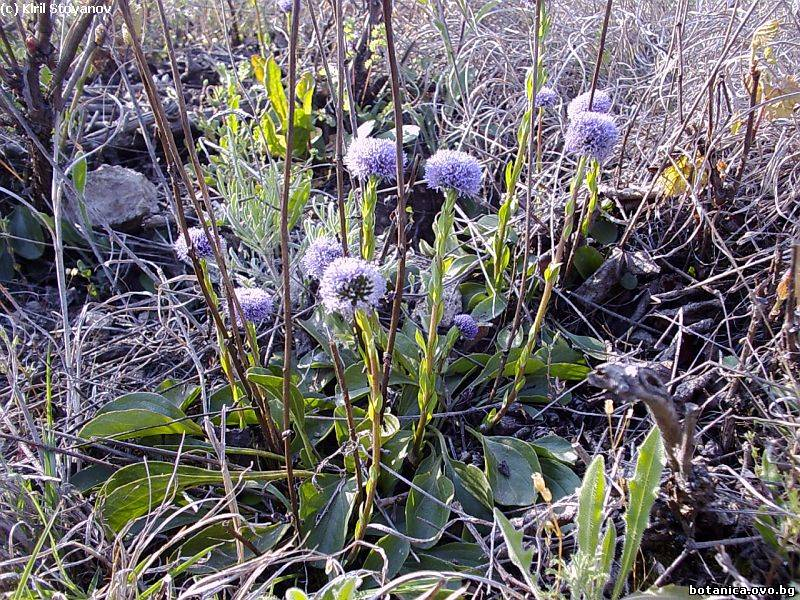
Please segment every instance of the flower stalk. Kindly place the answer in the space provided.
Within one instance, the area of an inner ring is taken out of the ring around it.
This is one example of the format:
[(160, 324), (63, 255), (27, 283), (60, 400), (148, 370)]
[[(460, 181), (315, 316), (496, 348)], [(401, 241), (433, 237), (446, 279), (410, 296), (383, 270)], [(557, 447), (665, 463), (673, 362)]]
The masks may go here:
[(435, 232), (434, 253), (428, 285), (428, 303), (430, 311), (427, 339), (424, 343), (420, 335), (417, 339), (423, 353), (420, 366), (418, 402), (420, 414), (417, 426), (414, 432), (414, 441), (412, 458), (415, 462), (418, 460), (425, 428), (437, 403), (436, 383), (437, 365), (436, 355), (439, 338), (437, 330), (444, 312), (444, 278), (447, 268), (445, 261), (447, 241), (452, 235), (457, 191), (451, 187), (444, 190), (445, 201), (434, 225)]
[(297, 62), (297, 48), (299, 24), (300, 0), (294, 0), (290, 17), (290, 24), (288, 101), (288, 125), (286, 135), (286, 154), (284, 164), (283, 182), (280, 207), (280, 249), (283, 291), (284, 351), (282, 374), (283, 422), (283, 440), (287, 483), (293, 521), (296, 531), (300, 530), (297, 493), (294, 482), (291, 448), (291, 411), (289, 398), (291, 397), (291, 356), (293, 343), (290, 277), (289, 230), (289, 201), (291, 178), (292, 156), (294, 145), (294, 120), (296, 101), (295, 97)]
[(376, 244), (375, 237), (375, 214), (377, 202), (377, 192), (379, 177), (374, 175), (368, 178), (362, 199), (361, 249), (364, 260), (371, 261), (374, 257)]
[(581, 224), (580, 234), (583, 239), (587, 238), (596, 213), (599, 195), (600, 163), (596, 160), (592, 158), (591, 163), (586, 175), (586, 186), (589, 193), (584, 217)]
[(371, 455), (371, 461), (366, 484), (364, 501), (355, 530), (354, 539), (359, 540), (363, 539), (370, 521), (381, 468), (383, 397), (381, 388), (382, 370), (376, 344), (377, 328), (379, 326), (374, 316), (374, 311), (367, 312), (359, 308), (355, 313), (356, 327), (361, 333), (362, 343), (361, 352), (367, 368), (367, 373), (370, 392), (368, 404), (367, 416), (370, 421), (372, 442)]
[(575, 210), (578, 193), (583, 183), (586, 172), (587, 160), (586, 156), (580, 156), (575, 174), (570, 187), (570, 196), (564, 210), (564, 223), (561, 235), (550, 262), (544, 273), (545, 284), (534, 321), (516, 364), (514, 381), (506, 393), (500, 408), (495, 412), (488, 414), (485, 426), (487, 430), (492, 429), (506, 414), (518, 396), (525, 383), (525, 372), (528, 360), (532, 354), (543, 323), (554, 287), (559, 277), (560, 268), (566, 245), (573, 231)]

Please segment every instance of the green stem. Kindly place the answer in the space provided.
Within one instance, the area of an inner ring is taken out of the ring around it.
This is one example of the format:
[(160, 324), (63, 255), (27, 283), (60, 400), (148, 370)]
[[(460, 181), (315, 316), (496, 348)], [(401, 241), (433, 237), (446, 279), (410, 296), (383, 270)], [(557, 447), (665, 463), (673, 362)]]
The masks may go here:
[(536, 159), (536, 172), (539, 173), (542, 169), (542, 141), (543, 119), (543, 108), (538, 108), (537, 116)]
[(431, 273), (428, 285), (428, 302), (430, 313), (426, 342), (423, 349), (423, 359), (420, 365), (418, 404), (420, 412), (419, 420), (414, 433), (414, 442), (411, 460), (417, 461), (424, 436), (424, 430), (437, 403), (436, 384), (436, 351), (439, 337), (437, 331), (444, 312), (444, 276), (446, 271), (444, 261), (448, 240), (452, 233), (453, 228), (455, 203), (457, 195), (456, 190), (448, 189), (445, 193), (445, 201), (435, 223), (435, 231), (434, 254), (431, 266)]
[(516, 186), (523, 166), (530, 133), (532, 113), (532, 109), (530, 106), (523, 116), (517, 133), (518, 143), (518, 149), (513, 163), (509, 164), (506, 169), (505, 179), (506, 189), (504, 201), (498, 212), (498, 226), (492, 241), (492, 293), (496, 294), (501, 290), (503, 275), (508, 264), (506, 242), (508, 224), (511, 216), (516, 210)]
[(371, 424), (372, 443), (371, 462), (366, 485), (364, 504), (354, 534), (355, 540), (362, 540), (370, 520), (380, 472), (381, 449), (382, 439), (382, 414), (383, 398), (381, 390), (382, 370), (375, 342), (376, 336), (373, 332), (374, 318), (359, 310), (354, 315), (362, 336), (364, 357), (366, 362), (370, 392), (368, 414)]
[(581, 225), (581, 235), (584, 239), (588, 237), (589, 230), (594, 220), (595, 213), (597, 209), (599, 195), (600, 163), (596, 160), (592, 160), (591, 164), (586, 177), (586, 182), (589, 193), (589, 197), (587, 203), (586, 213)]
[(575, 209), (578, 192), (583, 182), (586, 170), (586, 157), (580, 157), (575, 176), (572, 181), (570, 198), (565, 207), (564, 224), (561, 236), (552, 256), (552, 260), (545, 273), (545, 285), (534, 320), (524, 347), (518, 359), (515, 372), (515, 378), (512, 386), (506, 394), (499, 410), (489, 417), (486, 426), (487, 430), (493, 428), (509, 410), (525, 383), (525, 371), (527, 363), (540, 332), (552, 292), (557, 281), (566, 243), (572, 234)]
[(374, 258), (375, 250), (375, 213), (377, 201), (377, 194), (378, 178), (374, 176), (370, 176), (366, 184), (362, 201), (362, 231), (361, 244), (362, 256), (365, 260), (369, 261)]

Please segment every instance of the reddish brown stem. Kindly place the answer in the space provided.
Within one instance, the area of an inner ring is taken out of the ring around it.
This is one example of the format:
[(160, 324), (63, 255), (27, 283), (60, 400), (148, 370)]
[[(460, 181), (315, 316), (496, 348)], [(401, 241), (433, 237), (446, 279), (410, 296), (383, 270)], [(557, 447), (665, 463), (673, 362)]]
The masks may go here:
[(385, 26), (394, 116), (397, 160), (396, 174), (397, 190), (397, 202), (396, 215), (398, 260), (391, 317), (384, 357), (383, 377), (381, 387), (384, 408), (388, 401), (387, 393), (392, 365), (392, 357), (401, 309), (404, 288), (406, 265), (406, 214), (404, 174), (402, 157), (403, 149), (403, 127), (402, 102), (392, 20), (392, 0), (382, 0), (384, 21)]
[(291, 386), (291, 356), (293, 344), (290, 275), (289, 234), (289, 203), (294, 137), (294, 121), (296, 101), (295, 97), (297, 61), (297, 45), (299, 24), (300, 0), (294, 0), (292, 8), (290, 34), (288, 88), (288, 119), (286, 137), (286, 153), (285, 157), (280, 212), (280, 251), (281, 257), (284, 329), (284, 353), (282, 375), (283, 425), (283, 436), (287, 481), (293, 519), (296, 530), (300, 529), (297, 494), (295, 490), (291, 452), (291, 413), (290, 408)]

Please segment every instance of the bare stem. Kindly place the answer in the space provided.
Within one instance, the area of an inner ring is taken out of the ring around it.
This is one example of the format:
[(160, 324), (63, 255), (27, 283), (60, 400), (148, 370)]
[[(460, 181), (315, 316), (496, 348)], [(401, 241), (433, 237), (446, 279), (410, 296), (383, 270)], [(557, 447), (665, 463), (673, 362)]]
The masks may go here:
[(297, 60), (297, 45), (299, 24), (300, 0), (294, 0), (292, 8), (289, 53), (288, 96), (288, 119), (286, 137), (286, 151), (280, 211), (280, 243), (283, 292), (284, 339), (284, 356), (282, 373), (283, 425), (283, 433), (284, 453), (286, 461), (286, 473), (293, 519), (295, 527), (299, 532), (298, 504), (294, 481), (291, 451), (291, 414), (290, 410), (291, 384), (291, 355), (293, 343), (290, 277), (289, 234), (289, 202), (292, 160), (294, 141), (294, 120), (296, 101), (295, 97)]
[[(563, 229), (548, 269), (549, 273), (545, 273), (545, 284), (536, 315), (523, 351), (525, 356), (529, 357), (539, 335), (555, 284), (558, 280), (560, 265), (563, 258), (565, 246), (572, 232), (574, 220), (574, 208), (576, 203), (578, 192), (582, 185), (586, 168), (587, 159), (583, 157), (579, 160), (576, 174), (573, 180), (570, 199), (565, 209), (565, 215)], [(502, 419), (516, 399), (525, 381), (525, 360), (521, 354), (513, 384), (506, 395), (500, 408), (488, 422), (486, 428), (491, 429)]]
[(386, 36), (394, 116), (397, 160), (396, 176), (397, 188), (397, 199), (396, 218), (398, 259), (391, 316), (384, 356), (384, 367), (381, 388), (382, 396), (386, 397), (391, 372), (393, 351), (400, 315), (404, 288), (406, 265), (406, 219), (405, 186), (402, 156), (403, 148), (403, 130), (402, 101), (392, 19), (392, 0), (382, 0), (383, 13)]
[(360, 458), (360, 453), (355, 424), (351, 399), (345, 378), (343, 365), (339, 351), (333, 339), (329, 339), (329, 344), (334, 363), (334, 367), (336, 378), (342, 392), (343, 402), (345, 407), (349, 437), (350, 441), (354, 448), (354, 463), (357, 492), (360, 495), (363, 489), (362, 472), (362, 468)]

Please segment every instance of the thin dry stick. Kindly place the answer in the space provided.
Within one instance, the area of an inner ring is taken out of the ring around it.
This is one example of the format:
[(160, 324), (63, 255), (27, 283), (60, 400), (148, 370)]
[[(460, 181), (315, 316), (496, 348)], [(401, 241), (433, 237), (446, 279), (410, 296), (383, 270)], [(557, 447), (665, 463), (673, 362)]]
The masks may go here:
[[(243, 324), (246, 320), (234, 292), (234, 287), (219, 243), (220, 237), (209, 192), (198, 156), (185, 102), (181, 77), (162, 0), (157, 0), (156, 4), (162, 26), (176, 92), (180, 121), (185, 140), (185, 145), (201, 194), (206, 213), (211, 216), (209, 226), (204, 219), (199, 220), (207, 238), (212, 241), (211, 245), (220, 271), (220, 276), (230, 315), (239, 315), (239, 319)], [(230, 336), (225, 336), (224, 324), (221, 330), (238, 375), (248, 397), (254, 400), (259, 408), (258, 417), (268, 443), (277, 451), (278, 445), (278, 438), (276, 429), (271, 419), (268, 407), (259, 390), (249, 384), (245, 373), (246, 354), (238, 327), (232, 326)], [(175, 165), (183, 176), (184, 184), (190, 191), (193, 187), (185, 174), (180, 157), (175, 155)], [(250, 348), (258, 348), (255, 340), (246, 327)], [(191, 197), (198, 215), (203, 213), (193, 193)], [(236, 353), (230, 352), (231, 341), (236, 349)], [(238, 319), (232, 318), (231, 322), (236, 323)], [(187, 242), (188, 246), (193, 249), (191, 244)]]
[[(202, 210), (194, 193), (194, 188), (186, 173), (159, 94), (152, 79), (133, 21), (128, 0), (120, 0), (119, 7), (127, 27), (131, 34), (131, 45), (144, 87), (156, 121), (158, 134), (168, 160), (168, 167), (179, 227), (190, 250), (189, 255), (198, 284), (208, 309), (217, 328), (221, 332), (227, 346), (231, 340), (230, 335), (225, 326), (210, 289), (208, 288), (204, 272), (197, 258), (190, 238), (181, 196), (178, 190), (180, 180), (189, 193), (189, 197), (197, 214), (202, 214)], [(277, 448), (278, 440), (275, 428), (260, 404), (257, 412), (268, 443)], [(254, 395), (247, 379), (241, 356), (232, 355), (234, 367), (248, 396), (259, 401), (258, 397)], [(212, 249), (218, 262), (224, 264), (216, 237), (211, 236), (206, 223), (202, 222), (206, 235), (212, 242)]]
[(300, 525), (299, 520), (297, 498), (294, 482), (291, 451), (291, 415), (290, 410), (291, 382), (292, 322), (291, 294), (290, 283), (289, 229), (288, 225), (289, 215), (289, 198), (294, 137), (294, 127), (297, 56), (297, 45), (299, 24), (300, 0), (294, 0), (292, 8), (289, 53), (289, 70), (288, 93), (289, 99), (283, 184), (280, 211), (280, 244), (283, 291), (284, 339), (284, 356), (282, 373), (283, 431), (284, 452), (286, 460), (286, 471), (293, 521), (298, 532)]
[[(348, 244), (347, 219), (344, 196), (343, 138), (344, 134), (343, 114), (344, 82), (343, 77), (339, 76), (337, 80), (337, 90), (334, 91), (331, 83), (333, 79), (328, 64), (322, 38), (322, 33), (319, 28), (314, 7), (314, 0), (308, 0), (307, 4), (320, 52), (323, 57), (323, 66), (334, 106), (336, 122), (335, 139), (335, 165), (336, 175), (337, 205), (339, 216), (340, 233), (343, 255), (347, 257), (349, 253)], [(337, 69), (339, 74), (344, 73), (344, 55), (340, 45), (337, 49)], [(339, 27), (341, 12), (340, 0), (334, 0), (334, 10)]]
[(757, 112), (755, 108), (758, 98), (758, 91), (761, 73), (755, 62), (752, 63), (750, 73), (751, 77), (750, 102), (746, 127), (746, 131), (742, 153), (741, 161), (734, 178), (732, 195), (735, 196), (740, 186), (745, 171), (750, 150), (755, 136), (756, 126), (756, 122), (755, 117)]
[[(348, 255), (348, 243), (347, 220), (344, 197), (343, 139), (344, 130), (343, 102), (345, 90), (345, 81), (348, 72), (345, 67), (345, 55), (341, 0), (333, 0), (336, 24), (337, 42), (337, 91), (335, 107), (336, 117), (336, 129), (335, 144), (336, 166), (337, 200), (339, 215), (340, 233), (344, 257)], [(352, 134), (355, 135), (355, 129)]]
[(610, 17), (613, 0), (607, 0), (601, 34), (599, 48), (591, 85), (588, 106), (588, 110), (591, 111), (600, 71)]
[(384, 399), (383, 408), (388, 403), (387, 393), (391, 371), (393, 350), (400, 317), (404, 286), (406, 266), (406, 216), (404, 170), (401, 158), (403, 150), (403, 132), (402, 101), (392, 21), (392, 0), (382, 0), (383, 12), (389, 65), (394, 116), (397, 159), (396, 163), (397, 203), (396, 215), (398, 260), (391, 317), (384, 357), (384, 366), (381, 392)]

